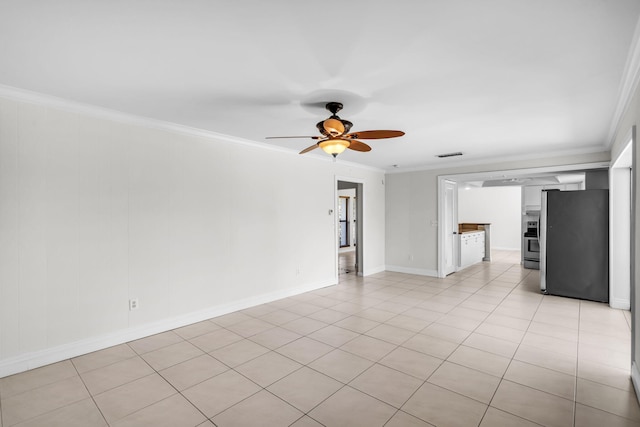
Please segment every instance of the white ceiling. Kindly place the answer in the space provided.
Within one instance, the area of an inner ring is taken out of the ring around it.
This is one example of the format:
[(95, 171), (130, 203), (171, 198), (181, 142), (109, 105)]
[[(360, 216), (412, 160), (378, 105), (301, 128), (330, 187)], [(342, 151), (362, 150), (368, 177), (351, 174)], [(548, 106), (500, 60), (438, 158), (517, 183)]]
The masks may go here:
[[(607, 150), (625, 65), (640, 12), (639, 0), (506, 0), (286, 1), (209, 0), (67, 1), (0, 0), (0, 84), (152, 118), (300, 151), (314, 142), (306, 139), (264, 140), (265, 136), (318, 135), (314, 124), (330, 115), (317, 102), (340, 101), (346, 105), (338, 115), (355, 123), (352, 130), (397, 129), (407, 132), (403, 138), (368, 141), (374, 150), (368, 153), (346, 152), (338, 158), (385, 169), (449, 166), (462, 162), (486, 162), (509, 157), (574, 152), (591, 152)], [(436, 159), (435, 154), (462, 151), (462, 158)], [(325, 155), (318, 150), (308, 155)]]

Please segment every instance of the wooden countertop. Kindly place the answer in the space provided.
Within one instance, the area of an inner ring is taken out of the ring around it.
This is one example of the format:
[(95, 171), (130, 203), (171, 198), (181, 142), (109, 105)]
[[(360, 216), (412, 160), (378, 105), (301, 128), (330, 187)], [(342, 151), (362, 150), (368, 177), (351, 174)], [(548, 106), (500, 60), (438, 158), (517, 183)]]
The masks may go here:
[(468, 232), (471, 232), (484, 231), (486, 226), (490, 225), (490, 223), (459, 223), (458, 226), (458, 233), (461, 234)]

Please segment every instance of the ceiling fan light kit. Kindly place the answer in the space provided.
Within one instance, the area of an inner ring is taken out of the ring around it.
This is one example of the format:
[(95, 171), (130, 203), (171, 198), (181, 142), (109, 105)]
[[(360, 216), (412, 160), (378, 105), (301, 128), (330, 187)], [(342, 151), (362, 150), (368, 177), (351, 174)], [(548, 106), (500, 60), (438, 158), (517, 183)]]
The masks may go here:
[(323, 121), (317, 122), (316, 127), (323, 136), (279, 137), (267, 137), (267, 139), (286, 138), (309, 138), (318, 140), (317, 143), (301, 151), (299, 154), (304, 154), (318, 147), (335, 158), (348, 148), (355, 151), (366, 152), (371, 150), (370, 146), (356, 139), (381, 139), (398, 137), (404, 135), (404, 132), (393, 130), (373, 130), (350, 133), (348, 133), (353, 125), (350, 121), (344, 120), (337, 116), (337, 112), (343, 108), (343, 104), (336, 102), (330, 102), (326, 104), (325, 108), (332, 113), (331, 117)]
[(318, 143), (318, 144), (322, 150), (331, 155), (335, 158), (339, 154), (343, 152), (350, 146), (350, 142), (346, 140), (342, 139), (330, 139), (328, 140), (324, 140)]

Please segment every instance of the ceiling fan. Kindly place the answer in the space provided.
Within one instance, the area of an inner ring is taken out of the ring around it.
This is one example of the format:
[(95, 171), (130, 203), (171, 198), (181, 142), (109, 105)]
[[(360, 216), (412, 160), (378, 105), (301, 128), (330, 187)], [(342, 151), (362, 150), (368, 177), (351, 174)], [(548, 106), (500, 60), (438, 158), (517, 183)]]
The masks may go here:
[(337, 116), (337, 112), (343, 108), (343, 104), (338, 102), (328, 102), (325, 107), (332, 114), (328, 119), (318, 122), (316, 126), (322, 136), (298, 136), (266, 137), (266, 139), (291, 138), (309, 138), (319, 141), (303, 150), (298, 154), (303, 154), (319, 147), (324, 151), (334, 157), (348, 149), (364, 152), (370, 151), (371, 147), (358, 139), (382, 139), (403, 136), (405, 132), (394, 130), (372, 130), (348, 133), (353, 125), (349, 120), (344, 120)]

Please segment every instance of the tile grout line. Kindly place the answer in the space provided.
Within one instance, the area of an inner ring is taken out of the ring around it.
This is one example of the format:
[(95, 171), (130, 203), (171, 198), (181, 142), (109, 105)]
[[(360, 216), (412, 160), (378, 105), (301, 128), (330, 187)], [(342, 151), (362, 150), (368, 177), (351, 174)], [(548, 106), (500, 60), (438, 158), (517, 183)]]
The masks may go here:
[[(132, 349), (138, 356), (149, 368), (153, 370), (153, 373), (141, 378), (145, 378), (154, 374), (154, 373), (160, 377), (165, 382), (176, 391), (176, 393), (183, 397), (184, 399), (200, 413), (204, 416), (205, 420), (209, 420), (209, 418), (195, 405), (185, 396), (169, 381), (158, 371), (152, 366), (149, 363), (146, 359)], [(139, 412), (158, 403), (170, 398), (176, 394), (168, 396), (158, 401), (154, 402), (139, 409), (129, 414), (122, 418), (123, 419), (129, 416)], [(169, 346), (168, 344), (167, 346), (161, 347), (159, 349), (165, 348)], [(188, 359), (186, 361), (194, 359), (194, 358)], [(126, 384), (132, 383), (132, 381)], [(199, 355), (195, 357), (200, 357)], [(170, 366), (175, 366), (174, 364)]]
[[(506, 373), (511, 365), (518, 350), (522, 344), (525, 336), (531, 326), (531, 324), (544, 299), (544, 295), (539, 301), (536, 307), (536, 309), (527, 326), (527, 328), (524, 332), (523, 336), (517, 346), (504, 372), (500, 378), (500, 381), (493, 394), (486, 409), (480, 422), (484, 419), (489, 408), (492, 407), (498, 410), (505, 412), (522, 419), (533, 422), (537, 424), (537, 422), (524, 418), (519, 415), (508, 412), (496, 407), (490, 406), (499, 388), (503, 381), (509, 381), (504, 378)], [(507, 295), (503, 300), (507, 298), (507, 296), (512, 294), (513, 290), (520, 286), (524, 280), (532, 273), (530, 273), (518, 283)]]
[(580, 334), (582, 319), (582, 303), (578, 303), (578, 330), (576, 348), (576, 354), (575, 377), (574, 387), (573, 404), (573, 426), (576, 427), (577, 400), (578, 386), (579, 358), (580, 359)]
[[(440, 324), (437, 320), (428, 322), (428, 324), (418, 331), (403, 328), (392, 325), (388, 325), (388, 321), (401, 315), (412, 308), (425, 309), (418, 305), (414, 305), (409, 308), (401, 312), (387, 311), (393, 314), (393, 316), (382, 322), (374, 321), (380, 324), (372, 328), (368, 329), (362, 332), (356, 331), (336, 325), (338, 323), (347, 318), (340, 319), (329, 323), (321, 321), (327, 325), (323, 327), (332, 326), (352, 332), (356, 334), (356, 336), (337, 347), (333, 345), (329, 345), (332, 349), (328, 351), (331, 352), (337, 349), (341, 350), (358, 357), (362, 357), (357, 354), (342, 348), (342, 347), (355, 340), (362, 337), (365, 337), (377, 340), (393, 345), (395, 347), (377, 360), (371, 361), (370, 359), (364, 358), (373, 364), (361, 372), (348, 382), (344, 383), (341, 381), (337, 381), (343, 385), (333, 393), (325, 398), (308, 411), (301, 411), (296, 408), (296, 409), (304, 414), (295, 421), (294, 423), (300, 420), (306, 416), (308, 416), (318, 422), (318, 421), (308, 415), (308, 414), (332, 396), (347, 386), (353, 388), (359, 392), (394, 408), (395, 412), (391, 416), (385, 423), (386, 424), (390, 422), (399, 412), (403, 412), (401, 408), (406, 402), (412, 398), (415, 394), (433, 375), (448, 359), (441, 359), (441, 361), (431, 374), (424, 380), (422, 380), (422, 385), (415, 390), (404, 402), (399, 409), (378, 398), (349, 385), (353, 381), (354, 381), (369, 370), (377, 365), (384, 366), (389, 369), (411, 376), (413, 378), (417, 378), (391, 367), (389, 367), (381, 363), (381, 360), (392, 352), (399, 348), (407, 348), (403, 346), (406, 342), (419, 334), (426, 335), (421, 333), (431, 325), (436, 324), (447, 326), (446, 324)], [(204, 350), (191, 342), (190, 340), (199, 336), (204, 335), (209, 332), (203, 333), (187, 339), (179, 335), (182, 342), (186, 341), (204, 353), (173, 364), (163, 369), (168, 369), (168, 368), (204, 355), (205, 354), (215, 360), (217, 360), (223, 365), (228, 368), (225, 372), (232, 371), (242, 376), (258, 386), (259, 390), (242, 400), (237, 402), (220, 412), (220, 413), (224, 412), (243, 401), (258, 393), (263, 390), (267, 391), (271, 395), (291, 406), (293, 406), (284, 399), (276, 395), (266, 388), (269, 387), (273, 384), (300, 370), (305, 367), (323, 375), (328, 375), (308, 366), (311, 363), (323, 357), (325, 355), (321, 355), (306, 364), (298, 362), (297, 360), (292, 359), (288, 356), (278, 352), (278, 349), (304, 338), (315, 340), (309, 336), (316, 331), (313, 331), (305, 334), (301, 334), (301, 336), (293, 340), (273, 348), (265, 346), (252, 340), (252, 337), (267, 331), (263, 331), (249, 336), (239, 335), (241, 338), (238, 342), (245, 340), (267, 349), (267, 354), (271, 353), (275, 353), (302, 365), (295, 370), (286, 374), (280, 378), (265, 387), (262, 386), (244, 375), (240, 372), (236, 370), (237, 367), (256, 359), (262, 356), (262, 355), (257, 356), (238, 365), (234, 369), (225, 363), (218, 360), (209, 352), (204, 351)], [(391, 278), (385, 279), (383, 280), (389, 284), (377, 286), (369, 292), (363, 292), (363, 288), (367, 285), (363, 283), (362, 284), (354, 283), (360, 290), (360, 292), (345, 292), (342, 290), (337, 290), (334, 292), (341, 292), (346, 295), (342, 295), (341, 299), (336, 299), (336, 304), (349, 303), (355, 303), (355, 301), (365, 299), (367, 295), (382, 291), (385, 289), (403, 289), (403, 292), (394, 294), (390, 293), (386, 294), (384, 299), (379, 298), (379, 296), (372, 297), (373, 300), (379, 299), (381, 300), (378, 302), (374, 302), (368, 301), (360, 305), (360, 310), (352, 313), (340, 312), (349, 316), (346, 318), (353, 316), (358, 317), (364, 310), (372, 309), (381, 310), (387, 312), (384, 308), (379, 308), (376, 306), (389, 302), (403, 305), (407, 305), (400, 302), (391, 301), (396, 297), (408, 294), (413, 292), (421, 286), (428, 286), (429, 281), (421, 285), (416, 285), (410, 284), (411, 288), (395, 285), (403, 283), (403, 280), (407, 282), (411, 278), (401, 278), (404, 276), (399, 276), (399, 278), (391, 280)], [(411, 337), (407, 338), (402, 343), (391, 342), (384, 339), (368, 335), (371, 330), (384, 325), (386, 325), (402, 329), (412, 333)], [(508, 297), (518, 290), (525, 290), (526, 283), (526, 279), (529, 275), (528, 273), (522, 280), (511, 287), (508, 293), (501, 297), (500, 296), (500, 301), (489, 313), (473, 330), (469, 331), (469, 335), (461, 342), (456, 342), (456, 348), (448, 355), (450, 356), (454, 352), (461, 347), (471, 334), (476, 334), (484, 335), (477, 331), (486, 321), (488, 317), (492, 315)], [(516, 348), (508, 363), (505, 371), (500, 379), (498, 386), (494, 392), (481, 419), (480, 422), (484, 419), (501, 383), (508, 380), (504, 379), (505, 374), (515, 359), (514, 358), (518, 350), (522, 345), (523, 340), (527, 333), (531, 331), (533, 319), (537, 313), (540, 313), (540, 310), (545, 300), (543, 296), (538, 302), (532, 318), (529, 321), (523, 336), (517, 344)], [(432, 294), (425, 293), (425, 298), (421, 299), (417, 295), (416, 298), (421, 301), (426, 301), (435, 296), (438, 296), (449, 291), (456, 291), (455, 287), (458, 285), (465, 286), (463, 282), (468, 279), (477, 280), (482, 276), (482, 269), (467, 276), (455, 283), (449, 285), (445, 288), (438, 289), (438, 293)], [(476, 289), (471, 293), (464, 291), (460, 291), (469, 294), (451, 308), (447, 313), (443, 313), (439, 318), (447, 315), (451, 311), (458, 308), (472, 297), (478, 294), (484, 288), (490, 285), (499, 277), (509, 271), (509, 269), (503, 271), (498, 275), (493, 277), (481, 287)], [(578, 349), (576, 349), (576, 364), (574, 370), (574, 375), (575, 381), (574, 385), (573, 424), (575, 425), (576, 421), (577, 401), (577, 386), (578, 376), (577, 372), (578, 366), (579, 350), (580, 337), (578, 337), (578, 344), (577, 342)], [(195, 407), (195, 405), (190, 401), (172, 384), (157, 370), (151, 366), (149, 364), (143, 356), (134, 351), (135, 355), (143, 360), (152, 369), (153, 373), (157, 373), (163, 380), (169, 383), (173, 389)], [(304, 318), (316, 320), (309, 316), (325, 309), (332, 309), (328, 306), (324, 306), (316, 305), (319, 309), (313, 312), (308, 313), (304, 315), (291, 311), (287, 310), (288, 306), (283, 308), (279, 308), (272, 311), (283, 310), (301, 316), (300, 318)], [(93, 395), (89, 391), (87, 385), (72, 360), (70, 360), (77, 374), (80, 378), (83, 384), (106, 423), (104, 415), (96, 403)], [(267, 330), (271, 330), (277, 328), (287, 329), (282, 327), (282, 325), (274, 324), (257, 316), (248, 315), (252, 318), (272, 325), (274, 326)], [(437, 385), (433, 384), (434, 386), (473, 400), (475, 399)], [(579, 306), (579, 321), (578, 336), (580, 329), (580, 325), (582, 321), (581, 311), (583, 307), (581, 303)], [(315, 305), (306, 298), (298, 301), (298, 303)], [(135, 413), (155, 404), (169, 398), (166, 398), (139, 409), (132, 413)], [(330, 294), (322, 295), (313, 293), (315, 297), (329, 298), (334, 299), (329, 296)], [(215, 323), (220, 328), (229, 332), (236, 333), (226, 327)], [(544, 391), (523, 384), (519, 384), (532, 390), (543, 392)], [(208, 420), (212, 422), (198, 407), (195, 408)], [(170, 346), (171, 344), (157, 348), (154, 351)], [(485, 311), (469, 307), (469, 309), (483, 312)], [(104, 366), (110, 366), (121, 361), (117, 361)], [(525, 419), (517, 414), (511, 414), (521, 419)], [(501, 338), (488, 335), (486, 336), (497, 339)], [(223, 348), (234, 344), (233, 342), (222, 347)], [(454, 362), (448, 362), (455, 365), (462, 366)], [(367, 320), (373, 320), (365, 317), (361, 318)], [(2, 408), (0, 405), (0, 414), (2, 414)], [(415, 318), (419, 320), (424, 320), (417, 317)], [(328, 345), (327, 344), (321, 341), (318, 342)], [(428, 355), (428, 353), (417, 352)], [(212, 378), (223, 373), (212, 376)], [(228, 326), (232, 326), (240, 321)], [(487, 352), (494, 355), (496, 353)], [(437, 281), (433, 281), (433, 283), (438, 283)], [(484, 351), (486, 350), (478, 349), (480, 351)], [(446, 338), (441, 338), (447, 341)], [(207, 381), (209, 378), (202, 381)], [(600, 410), (609, 413), (608, 411)], [(508, 288), (505, 285), (504, 288)], [(455, 326), (449, 326), (455, 328)], [(466, 329), (460, 329), (466, 331)], [(132, 359), (135, 356), (131, 356)], [(93, 371), (93, 369), (87, 372)], [(130, 381), (124, 384), (132, 382)], [(618, 416), (620, 415), (614, 414), (612, 414)], [(627, 419), (626, 417), (620, 417)], [(206, 320), (211, 321), (212, 319)]]
[[(486, 405), (486, 408), (484, 412), (482, 417), (480, 419), (478, 424), (479, 426), (482, 422), (482, 421), (486, 415), (486, 413), (491, 405), (491, 403), (504, 376), (504, 374), (503, 374), (497, 387), (492, 396), (492, 397)], [(519, 283), (512, 287), (510, 291), (504, 296), (496, 306), (496, 307), (489, 313), (493, 314), (495, 311), (500, 305), (519, 285), (528, 275), (519, 282)], [(448, 391), (453, 392), (464, 397), (477, 401), (476, 399), (470, 398), (470, 397), (454, 391), (445, 388), (433, 383), (428, 383)], [(448, 358), (442, 362), (436, 370), (427, 378), (423, 384), (423, 385), (427, 383), (428, 381), (439, 368), (441, 366), (446, 362), (448, 361)], [(484, 322), (490, 315), (490, 314), (478, 325), (478, 326), (471, 331), (469, 335), (470, 335), (476, 331)], [(475, 295), (479, 291), (490, 283), (496, 279), (492, 279), (480, 288), (475, 292), (471, 295)], [(455, 350), (450, 354), (452, 354), (459, 348), (463, 345), (466, 340), (466, 337), (464, 342), (459, 343)], [(512, 357), (509, 363), (510, 364), (513, 359)], [(457, 364), (454, 362), (448, 362), (451, 363)], [(485, 404), (484, 402), (480, 402), (480, 403)], [(470, 368), (466, 367), (469, 369), (473, 369), (473, 368)], [(463, 365), (458, 365), (461, 366), (465, 366)], [(477, 371), (477, 369), (474, 369), (475, 370)], [(508, 369), (509, 364), (507, 368)], [(516, 414), (511, 414), (514, 415)]]
[(73, 360), (69, 359), (70, 363), (71, 363), (75, 370), (77, 375), (81, 381), (84, 387), (96, 408), (99, 412), (106, 425), (109, 426), (109, 423), (108, 423), (104, 414), (102, 410), (95, 400), (95, 399), (93, 395), (88, 388), (84, 380), (84, 379), (73, 362)]
[[(305, 413), (304, 415), (309, 416), (309, 412), (310, 412), (314, 409), (332, 396), (340, 390), (344, 389), (345, 386), (348, 386), (348, 383), (342, 383), (342, 381), (338, 381), (343, 384), (343, 386), (335, 392), (328, 396), (323, 400), (320, 402), (310, 410)], [(359, 334), (359, 335), (348, 341), (343, 344), (339, 347), (334, 347), (334, 350), (331, 351), (333, 351), (337, 349), (341, 349), (341, 347), (354, 340), (362, 336), (368, 336), (364, 334), (366, 331), (361, 333), (355, 332), (357, 331), (351, 331)], [(315, 371), (323, 375), (327, 375), (326, 374), (316, 370), (313, 368), (307, 365), (304, 365), (302, 366), (296, 370), (296, 371), (301, 369), (306, 366), (306, 367)], [(245, 400), (259, 392), (259, 391), (249, 396), (241, 401), (236, 403), (230, 407), (221, 412), (221, 413), (240, 403)], [(380, 400), (373, 396), (372, 396), (365, 392), (362, 392), (363, 393), (383, 403), (388, 405), (387, 403)], [(369, 369), (372, 367), (369, 367), (364, 371), (356, 376), (354, 379), (359, 377), (361, 375)], [(287, 376), (292, 374), (294, 372), (292, 372), (279, 379), (276, 381), (274, 381), (274, 383), (279, 381)], [(360, 312), (365, 310), (371, 307), (366, 307), (368, 308), (364, 308), (364, 310), (360, 310), (359, 312), (351, 314), (354, 316), (358, 314)], [(309, 338), (310, 338), (308, 335), (316, 331), (313, 331), (306, 335), (303, 335), (303, 337)], [(272, 393), (264, 387), (262, 387), (262, 390), (264, 390), (268, 392), (273, 395), (274, 394)], [(391, 417), (389, 420), (395, 416), (395, 415), (400, 409), (398, 408), (395, 413)], [(276, 397), (288, 404), (290, 405), (290, 404), (282, 399), (279, 398), (279, 396), (274, 395)], [(244, 376), (243, 374), (237, 371), (234, 370), (236, 369), (230, 368), (232, 369), (239, 374)], [(400, 347), (400, 345), (395, 344), (393, 345), (396, 345), (396, 348)], [(374, 361), (372, 366), (373, 366), (378, 363)], [(328, 325), (336, 325), (334, 324), (338, 322), (335, 322)], [(246, 377), (244, 377), (251, 381), (253, 382), (250, 378)], [(274, 351), (277, 349), (270, 349), (270, 351)], [(308, 317), (308, 313), (307, 315), (302, 316), (304, 317)], [(321, 355), (319, 358), (313, 359), (316, 360), (322, 357)], [(356, 354), (355, 355), (355, 356), (360, 357), (362, 357)], [(250, 337), (248, 337), (244, 339), (250, 339)], [(442, 363), (444, 363), (444, 359), (443, 361), (440, 365), (438, 366), (442, 365)], [(384, 322), (380, 323), (382, 324), (386, 323)], [(415, 335), (419, 334), (417, 333), (413, 334)], [(430, 324), (434, 323), (435, 322), (431, 322)], [(261, 387), (259, 384), (257, 385), (260, 387)], [(393, 405), (389, 405), (392, 407), (393, 407)], [(303, 338), (301, 337), (297, 339)], [(347, 350), (343, 350), (341, 351), (345, 351)], [(392, 351), (393, 351), (392, 349), (389, 353)], [(353, 379), (351, 380), (352, 382), (353, 380)], [(362, 391), (358, 390), (359, 391), (361, 392)], [(449, 288), (451, 287), (450, 285)], [(392, 316), (395, 317), (397, 316)], [(338, 327), (340, 326), (335, 326)], [(409, 292), (408, 290), (407, 292)], [(387, 299), (386, 301), (388, 301)], [(313, 339), (312, 337), (311, 339)], [(384, 341), (383, 339), (382, 341)], [(332, 345), (331, 347), (333, 347)], [(280, 354), (279, 352), (278, 354)], [(351, 354), (353, 354), (352, 352)], [(247, 363), (246, 361), (245, 363)], [(285, 309), (286, 311), (286, 308)], [(425, 381), (426, 383), (426, 380)], [(423, 383), (424, 385), (424, 382)]]
[[(405, 405), (418, 391), (421, 387), (422, 388), (439, 368), (444, 365), (444, 363), (448, 361), (448, 357), (447, 359), (442, 359), (442, 362), (438, 366), (423, 382), (405, 401), (401, 407)], [(484, 402), (477, 401), (477, 400), (463, 394), (445, 388), (433, 383), (429, 383), (429, 384), (447, 391), (452, 392), (466, 398), (468, 398), (480, 403), (485, 404)], [(492, 280), (491, 280), (484, 285), (462, 301), (455, 306), (458, 307), (460, 303), (464, 302), (471, 296), (476, 294), (480, 290), (489, 284)], [(505, 300), (513, 291), (518, 285), (517, 283), (503, 298), (502, 296), (501, 302)], [(487, 403), (487, 407), (483, 416), (478, 423), (481, 423), (486, 413), (486, 412), (490, 406), (491, 399), (488, 405)], [(456, 350), (454, 350), (449, 354), (453, 354), (459, 347), (463, 345), (464, 341), (457, 344)], [(452, 283), (452, 285), (445, 289), (440, 292), (441, 293), (451, 288), (456, 285)], [(472, 331), (471, 330), (470, 334), (474, 332), (484, 321)], [(490, 313), (493, 313), (497, 307), (500, 305), (498, 304)], [(431, 324), (437, 323), (437, 320), (430, 323)], [(409, 414), (420, 419), (422, 419), (416, 416), (417, 415)], [(400, 407), (396, 412), (396, 413), (401, 410)], [(428, 327), (423, 328), (419, 333)], [(464, 279), (458, 282), (458, 283), (462, 282)], [(422, 421), (428, 422), (426, 419)], [(462, 364), (457, 366), (463, 366)], [(448, 362), (451, 363), (456, 363), (452, 362)], [(448, 310), (450, 311), (454, 309)], [(440, 293), (436, 294), (437, 295)], [(471, 369), (473, 368), (468, 368)], [(496, 390), (497, 392), (497, 387)], [(494, 394), (495, 396), (495, 391)]]

